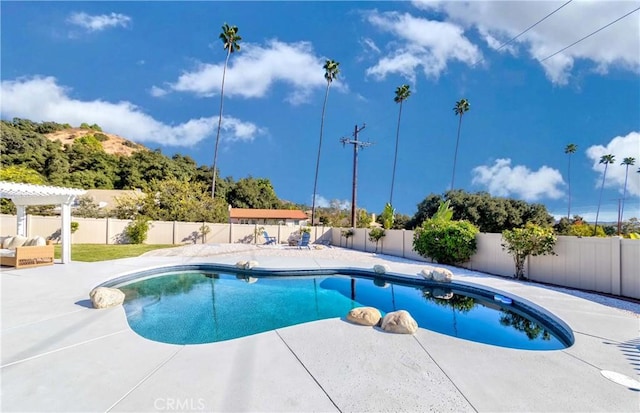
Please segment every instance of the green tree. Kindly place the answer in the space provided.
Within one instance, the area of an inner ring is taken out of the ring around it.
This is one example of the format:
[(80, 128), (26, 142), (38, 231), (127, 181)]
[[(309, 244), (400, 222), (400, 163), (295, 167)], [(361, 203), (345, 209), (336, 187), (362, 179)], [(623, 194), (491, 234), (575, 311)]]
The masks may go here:
[(12, 165), (7, 167), (0, 169), (0, 180), (14, 182), (18, 183), (39, 184), (45, 184), (43, 177), (36, 171), (27, 167), (23, 166)]
[(232, 207), (237, 208), (268, 209), (274, 209), (280, 207), (280, 202), (270, 181), (267, 179), (248, 177), (239, 180), (230, 190), (227, 196), (227, 201)]
[(451, 190), (453, 190), (454, 186), (455, 172), (457, 160), (457, 155), (459, 143), (459, 139), (461, 127), (462, 118), (464, 114), (470, 109), (470, 105), (467, 99), (462, 99), (459, 101), (457, 101), (453, 109), (456, 116), (459, 116), (459, 122), (457, 136), (454, 158), (452, 177)]
[(568, 156), (568, 189), (569, 193), (568, 200), (568, 209), (567, 218), (570, 218), (571, 204), (571, 155), (577, 151), (577, 145), (572, 143), (565, 146), (564, 153), (569, 155)]
[(524, 228), (516, 228), (512, 230), (506, 230), (502, 232), (503, 241), (501, 245), (514, 259), (516, 269), (515, 278), (520, 279), (526, 279), (524, 269), (524, 264), (529, 256), (548, 255), (555, 255), (554, 248), (557, 239), (551, 227), (542, 227), (531, 223), (527, 223)]
[(240, 50), (239, 42), (242, 38), (238, 34), (238, 26), (229, 26), (226, 22), (222, 27), (222, 31), (219, 36), (219, 37), (223, 43), (223, 47), (227, 52), (223, 72), (220, 96), (220, 103), (219, 118), (216, 137), (212, 170), (213, 174), (212, 183), (211, 197), (215, 199), (216, 174), (217, 162), (217, 157), (223, 112), (224, 94), (226, 71), (231, 53)]
[(371, 242), (375, 242), (376, 243), (375, 252), (377, 254), (379, 241), (386, 235), (384, 229), (382, 228), (374, 227), (369, 231), (369, 235), (368, 237)]
[(78, 197), (78, 205), (73, 212), (73, 215), (85, 218), (102, 218), (103, 214), (98, 205), (94, 202), (92, 197), (88, 195), (85, 195)]
[(311, 225), (315, 225), (316, 200), (317, 194), (317, 183), (323, 135), (325, 113), (328, 97), (330, 85), (337, 76), (339, 72), (339, 64), (341, 63), (331, 60), (326, 60), (323, 68), (325, 72), (324, 76), (327, 82), (322, 109), (320, 132), (320, 137), (319, 141), (316, 166), (315, 173), (313, 194), (312, 203), (312, 208)]
[(382, 214), (380, 214), (382, 226), (386, 229), (391, 229), (393, 226), (395, 218), (395, 210), (390, 203), (387, 203), (384, 208)]
[(389, 205), (393, 205), (393, 195), (395, 179), (395, 175), (397, 160), (399, 142), (400, 126), (403, 102), (410, 97), (411, 93), (409, 85), (404, 84), (396, 88), (394, 102), (399, 103), (399, 112), (397, 126), (396, 137), (392, 175), (390, 195)]
[(622, 162), (621, 165), (625, 166), (625, 177), (623, 195), (620, 216), (620, 220), (622, 221), (623, 219), (624, 209), (626, 197), (627, 190), (628, 174), (629, 166), (633, 166), (635, 163), (635, 158), (633, 157), (625, 157)]
[(614, 155), (610, 154), (607, 155), (603, 155), (598, 163), (605, 165), (600, 193), (599, 201), (596, 216), (594, 227), (594, 236), (596, 235), (596, 231), (598, 222), (599, 214), (602, 198), (603, 191), (605, 182), (608, 165), (614, 163), (615, 159)]

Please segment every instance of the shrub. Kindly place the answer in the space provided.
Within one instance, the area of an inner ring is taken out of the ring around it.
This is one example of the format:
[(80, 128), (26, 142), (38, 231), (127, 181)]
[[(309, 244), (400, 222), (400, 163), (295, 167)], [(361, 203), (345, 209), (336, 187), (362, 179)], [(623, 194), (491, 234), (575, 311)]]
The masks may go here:
[(369, 233), (369, 240), (376, 243), (376, 246), (375, 251), (377, 254), (378, 244), (381, 238), (383, 238), (386, 234), (385, 235), (385, 230), (382, 228), (372, 228)]
[(75, 221), (72, 221), (70, 224), (70, 231), (72, 234), (76, 232), (79, 228), (79, 223)]
[(415, 251), (425, 258), (430, 258), (441, 264), (458, 264), (468, 261), (477, 249), (475, 236), (479, 232), (476, 226), (467, 221), (450, 221), (443, 219), (435, 219), (431, 218), (424, 221), (421, 227), (416, 229), (414, 233), (413, 247)]
[(552, 228), (546, 228), (528, 222), (524, 228), (516, 228), (512, 230), (506, 230), (502, 232), (503, 243), (501, 244), (503, 249), (513, 256), (516, 268), (515, 278), (520, 279), (526, 279), (524, 272), (524, 265), (528, 256), (547, 255), (555, 255), (553, 250), (557, 240)]
[(142, 244), (146, 240), (148, 232), (150, 226), (149, 219), (143, 216), (137, 216), (132, 222), (128, 224), (124, 231), (126, 237), (131, 244)]
[(94, 135), (97, 140), (101, 142), (108, 141), (109, 139), (110, 138), (106, 135), (102, 133), (98, 132), (99, 133), (95, 133)]

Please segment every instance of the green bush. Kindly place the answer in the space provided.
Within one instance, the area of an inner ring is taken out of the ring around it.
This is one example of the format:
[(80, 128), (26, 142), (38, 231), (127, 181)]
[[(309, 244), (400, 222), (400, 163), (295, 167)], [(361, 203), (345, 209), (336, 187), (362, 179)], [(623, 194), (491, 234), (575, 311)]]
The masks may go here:
[(506, 230), (502, 232), (503, 243), (501, 247), (513, 256), (516, 269), (515, 278), (522, 279), (526, 279), (524, 272), (524, 265), (526, 260), (529, 256), (546, 255), (550, 254), (555, 256), (554, 247), (557, 239), (552, 228), (543, 227), (528, 222), (524, 228), (516, 228), (512, 230)]
[(371, 242), (375, 242), (376, 244), (375, 252), (377, 253), (378, 245), (379, 242), (381, 238), (382, 238), (386, 235), (385, 233), (385, 229), (381, 228), (372, 228), (369, 233), (369, 237), (368, 237)]
[(148, 218), (143, 216), (138, 216), (130, 223), (127, 226), (124, 230), (124, 233), (128, 240), (132, 244), (142, 244), (146, 240), (148, 232), (150, 226)]
[(416, 229), (414, 233), (413, 247), (416, 252), (426, 258), (430, 258), (439, 263), (452, 265), (462, 263), (468, 261), (477, 249), (475, 236), (479, 232), (476, 226), (467, 221), (450, 221), (445, 219), (431, 218), (423, 222), (422, 226)]

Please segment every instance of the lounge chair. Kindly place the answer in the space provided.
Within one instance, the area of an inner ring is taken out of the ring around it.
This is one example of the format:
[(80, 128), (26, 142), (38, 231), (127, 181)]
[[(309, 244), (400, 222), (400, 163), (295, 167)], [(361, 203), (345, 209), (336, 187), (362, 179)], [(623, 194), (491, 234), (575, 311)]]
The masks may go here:
[(306, 232), (303, 232), (301, 238), (298, 243), (298, 248), (307, 247), (309, 250), (310, 248), (309, 242), (310, 240), (310, 233)]
[(276, 237), (271, 236), (270, 237), (266, 231), (263, 231), (263, 236), (265, 240), (264, 246), (265, 245), (276, 244)]

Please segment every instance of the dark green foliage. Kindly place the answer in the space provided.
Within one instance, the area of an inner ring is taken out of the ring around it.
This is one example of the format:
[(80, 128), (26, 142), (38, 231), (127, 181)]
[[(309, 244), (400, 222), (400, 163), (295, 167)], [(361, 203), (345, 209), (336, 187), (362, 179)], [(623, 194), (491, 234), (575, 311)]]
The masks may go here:
[(279, 208), (280, 202), (275, 193), (270, 181), (267, 179), (248, 177), (239, 180), (228, 193), (227, 197), (230, 205), (235, 208), (242, 208), (265, 209)]
[[(106, 135), (102, 133), (95, 133), (94, 135), (96, 139), (100, 142), (103, 142), (109, 140), (109, 137)], [(126, 141), (124, 142), (128, 142), (130, 141)]]
[(419, 227), (423, 221), (435, 213), (441, 201), (449, 200), (453, 213), (453, 220), (466, 220), (477, 226), (481, 232), (490, 233), (500, 233), (504, 230), (516, 228), (525, 225), (528, 221), (540, 225), (548, 225), (554, 222), (553, 218), (547, 211), (545, 206), (541, 204), (530, 204), (524, 201), (506, 198), (494, 197), (485, 192), (467, 193), (461, 190), (447, 191), (443, 196), (431, 194), (418, 205), (418, 211), (407, 224), (408, 229)]
[(132, 244), (142, 244), (146, 240), (148, 232), (150, 226), (149, 221), (151, 221), (147, 217), (140, 215), (130, 223), (127, 226), (124, 230), (124, 233), (126, 237), (128, 242)]
[(421, 226), (414, 231), (413, 249), (425, 258), (430, 258), (439, 263), (453, 265), (468, 261), (477, 249), (475, 237), (479, 230), (472, 224), (466, 221), (452, 221), (428, 219)]
[(383, 228), (379, 228), (375, 227), (376, 228), (372, 228), (369, 232), (369, 239), (371, 242), (375, 242), (376, 244), (375, 252), (377, 252), (378, 248), (379, 241), (385, 236), (385, 231)]

